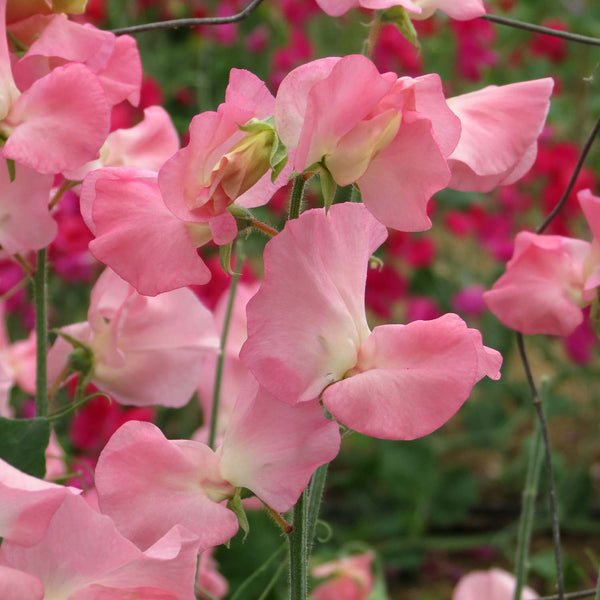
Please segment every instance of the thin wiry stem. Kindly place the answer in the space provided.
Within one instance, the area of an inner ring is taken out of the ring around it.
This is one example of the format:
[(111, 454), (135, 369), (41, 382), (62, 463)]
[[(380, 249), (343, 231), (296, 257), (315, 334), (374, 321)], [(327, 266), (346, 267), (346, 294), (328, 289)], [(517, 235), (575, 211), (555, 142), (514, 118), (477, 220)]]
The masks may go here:
[(532, 32), (539, 33), (556, 37), (579, 43), (590, 45), (600, 46), (600, 38), (597, 38), (554, 29), (538, 25), (528, 23), (501, 16), (490, 14), (485, 14), (479, 18), (499, 24)]
[(245, 19), (261, 4), (262, 0), (253, 0), (248, 6), (238, 13), (232, 16), (216, 17), (194, 18), (188, 18), (169, 20), (137, 25), (115, 29), (111, 31), (116, 34), (132, 34), (153, 31), (175, 29), (182, 27), (192, 27), (204, 25), (219, 25), (235, 23)]
[(566, 203), (571, 193), (589, 152), (600, 130), (600, 117), (596, 123), (590, 135), (587, 140), (579, 158), (576, 166), (565, 190), (559, 201), (551, 212), (541, 225), (536, 230), (537, 234), (543, 233), (552, 221), (562, 209)]
[(521, 360), (525, 370), (533, 401), (534, 406), (537, 414), (543, 441), (549, 497), (549, 502), (552, 527), (553, 544), (557, 575), (558, 600), (565, 600), (563, 568), (562, 565), (562, 554), (560, 538), (560, 528), (556, 495), (556, 489), (550, 449), (550, 443), (547, 422), (542, 403), (535, 384), (527, 355), (525, 349), (523, 335), (517, 332), (517, 343)]
[[(596, 593), (596, 589), (587, 589), (589, 590), (577, 591), (579, 592), (568, 593), (563, 596), (565, 600), (577, 600), (593, 596)], [(552, 595), (548, 596), (541, 597), (537, 600), (560, 600), (560, 595)]]

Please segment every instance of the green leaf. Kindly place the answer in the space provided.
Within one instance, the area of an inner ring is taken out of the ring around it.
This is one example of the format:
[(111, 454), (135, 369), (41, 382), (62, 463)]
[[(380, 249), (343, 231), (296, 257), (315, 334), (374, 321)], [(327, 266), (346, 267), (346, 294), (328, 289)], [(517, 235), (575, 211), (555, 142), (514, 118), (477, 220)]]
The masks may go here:
[(402, 35), (414, 46), (418, 49), (420, 49), (420, 45), (417, 32), (406, 10), (400, 6), (393, 6), (383, 12), (382, 19), (385, 22), (394, 23)]
[(322, 194), (326, 211), (329, 209), (333, 202), (337, 189), (337, 185), (328, 169), (323, 164), (319, 172), (321, 189)]
[(249, 531), (249, 524), (247, 516), (244, 509), (242, 505), (241, 496), (241, 488), (236, 488), (234, 496), (230, 498), (227, 504), (227, 508), (233, 511), (238, 519), (239, 524), (244, 533), (243, 541), (245, 541), (248, 535)]
[(11, 419), (0, 417), (0, 458), (23, 472), (36, 477), (43, 478), (46, 471), (46, 463), (45, 452), (49, 443), (50, 433), (50, 425), (47, 419), (42, 418), (26, 419)]

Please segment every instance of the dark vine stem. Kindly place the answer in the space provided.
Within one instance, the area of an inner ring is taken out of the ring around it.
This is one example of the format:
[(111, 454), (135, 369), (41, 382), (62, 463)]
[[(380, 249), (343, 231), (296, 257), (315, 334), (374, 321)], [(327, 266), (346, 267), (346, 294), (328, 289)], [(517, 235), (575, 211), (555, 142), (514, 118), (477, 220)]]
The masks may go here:
[(182, 27), (192, 27), (204, 25), (212, 26), (235, 23), (243, 20), (249, 16), (261, 4), (262, 0), (254, 0), (241, 11), (235, 15), (222, 17), (187, 18), (162, 21), (120, 28), (111, 31), (115, 34), (132, 34), (152, 31), (176, 29)]
[(559, 201), (543, 222), (536, 230), (537, 234), (543, 233), (545, 230), (562, 209), (566, 203), (571, 193), (582, 168), (592, 146), (600, 130), (600, 118), (599, 118), (588, 138), (579, 158), (573, 173), (565, 190)]
[(560, 530), (554, 473), (550, 449), (550, 444), (547, 421), (540, 396), (539, 395), (533, 377), (528, 358), (525, 349), (523, 335), (517, 332), (517, 343), (521, 360), (525, 370), (533, 401), (533, 404), (537, 414), (543, 441), (549, 498), (549, 503), (552, 526), (552, 530), (553, 544), (557, 575), (558, 600), (565, 600), (563, 567), (562, 564), (562, 554), (560, 536)]
[[(590, 589), (582, 591), (564, 594), (564, 600), (578, 600), (583, 598), (587, 598), (592, 596), (596, 593), (596, 589)], [(537, 600), (560, 600), (560, 595), (552, 595), (548, 596), (541, 597)]]
[(36, 417), (47, 417), (48, 411), (47, 368), (48, 334), (47, 293), (47, 250), (43, 248), (37, 252), (36, 270), (34, 276), (35, 321), (36, 337), (36, 393), (35, 397)]
[(528, 23), (501, 16), (490, 14), (484, 14), (480, 18), (494, 23), (524, 30), (531, 32), (544, 34), (564, 39), (575, 42), (589, 45), (600, 46), (600, 38), (597, 38), (554, 29), (538, 25)]

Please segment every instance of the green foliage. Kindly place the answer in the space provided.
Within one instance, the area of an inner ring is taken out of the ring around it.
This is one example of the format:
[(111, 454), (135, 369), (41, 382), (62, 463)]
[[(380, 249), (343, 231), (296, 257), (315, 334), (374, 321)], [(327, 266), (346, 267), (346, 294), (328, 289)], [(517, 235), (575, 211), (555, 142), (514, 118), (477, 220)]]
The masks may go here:
[(45, 451), (49, 443), (50, 431), (49, 422), (44, 418), (24, 419), (11, 419), (0, 417), (0, 458), (27, 474), (40, 478), (44, 477), (46, 469)]

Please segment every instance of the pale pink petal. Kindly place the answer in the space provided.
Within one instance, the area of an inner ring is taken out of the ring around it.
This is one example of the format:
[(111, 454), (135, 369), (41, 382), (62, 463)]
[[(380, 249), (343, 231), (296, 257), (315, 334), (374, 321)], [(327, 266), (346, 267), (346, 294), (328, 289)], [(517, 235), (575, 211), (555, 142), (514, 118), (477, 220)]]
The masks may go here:
[(0, 120), (5, 119), (14, 101), (19, 95), (19, 91), (14, 81), (12, 73), (11, 61), (6, 32), (6, 6), (7, 0), (0, 0)]
[(197, 580), (197, 585), (203, 590), (216, 598), (224, 598), (227, 594), (229, 588), (227, 581), (218, 571), (218, 566), (212, 555), (212, 550), (207, 550), (201, 554), (198, 567)]
[(15, 164), (15, 179), (11, 183), (6, 162), (0, 158), (0, 243), (5, 250), (11, 254), (26, 253), (31, 250), (39, 250), (49, 245), (55, 237), (57, 232), (57, 224), (50, 214), (48, 207), (53, 178), (49, 175), (43, 175), (20, 164)]
[(5, 542), (11, 541), (24, 546), (37, 543), (44, 535), (52, 517), (64, 500), (66, 496), (75, 493), (75, 489), (50, 483), (23, 473), (0, 458), (0, 504), (3, 508), (0, 512), (0, 537), (4, 538)]
[(165, 161), (173, 155), (179, 148), (179, 137), (167, 112), (161, 106), (150, 106), (144, 110), (144, 119), (136, 126), (126, 129), (118, 129), (109, 134), (100, 152), (100, 159), (87, 163), (78, 169), (71, 171), (65, 172), (65, 176), (72, 180), (82, 180), (89, 171), (105, 167), (133, 167), (158, 172)]
[(387, 231), (362, 205), (347, 203), (332, 206), (327, 215), (323, 209), (306, 211), (298, 220), (288, 221), (283, 231), (267, 243), (264, 254), (265, 274), (260, 290), (248, 304), (248, 339), (241, 350), (240, 358), (265, 388), (280, 400), (289, 404), (315, 399), (326, 385), (342, 378), (346, 372), (356, 364), (358, 349), (369, 333), (364, 310), (364, 294), (367, 262), (374, 251), (385, 239)]
[(27, 573), (4, 566), (0, 565), (0, 597), (4, 600), (43, 600), (44, 596), (44, 591), (41, 582), (35, 577)]
[(469, 20), (482, 16), (486, 11), (482, 0), (413, 0), (422, 9), (422, 13), (414, 18), (421, 19), (427, 18), (432, 15), (435, 10), (440, 10), (452, 18), (459, 20)]
[(376, 327), (361, 349), (357, 366), (350, 377), (332, 385), (323, 392), (323, 402), (332, 415), (342, 423), (363, 434), (385, 439), (408, 440), (424, 436), (439, 428), (457, 412), (469, 395), (473, 386), (484, 373), (496, 380), (499, 376), (500, 356), (496, 351), (494, 360), (490, 360), (489, 351), (472, 336), (464, 321), (454, 314), (448, 314), (431, 321), (416, 321), (406, 325), (387, 325)]
[(222, 245), (227, 244), (233, 241), (237, 235), (238, 229), (235, 219), (231, 213), (226, 211), (219, 215), (211, 218), (207, 221), (211, 232), (212, 238), (217, 245)]
[(123, 598), (124, 591), (149, 589), (154, 593), (159, 589), (163, 595), (145, 596), (151, 598), (171, 598), (170, 594), (178, 600), (194, 600), (193, 585), (198, 541), (188, 533), (178, 530), (171, 531), (165, 539), (143, 553), (119, 533), (110, 518), (95, 511), (81, 498), (68, 496), (52, 520), (45, 537), (36, 546), (25, 548), (5, 541), (0, 549), (0, 563), (13, 568), (25, 571), (35, 576), (42, 582), (46, 598), (65, 598), (81, 600), (97, 600), (116, 597), (102, 594), (122, 590), (116, 598)]
[(284, 512), (293, 506), (318, 467), (333, 460), (339, 451), (340, 437), (338, 424), (326, 418), (317, 400), (290, 406), (274, 398), (251, 377), (243, 387), (234, 409), (222, 443), (219, 449), (221, 475), (233, 485), (250, 489), (262, 500), (277, 512)]
[(130, 421), (122, 426), (113, 436), (101, 453), (96, 470), (96, 483), (101, 510), (114, 520), (122, 533), (140, 547), (146, 548), (160, 538), (173, 526), (181, 524), (200, 537), (200, 551), (224, 542), (234, 535), (238, 528), (236, 516), (220, 503), (233, 489), (219, 475), (217, 456), (204, 444), (187, 440), (168, 441), (157, 427), (149, 423)]
[[(337, 142), (360, 122), (368, 116), (375, 106), (393, 86), (397, 78), (393, 73), (381, 75), (373, 63), (367, 58), (361, 55), (350, 55), (342, 58), (333, 67), (327, 77), (315, 83), (308, 93), (302, 132), (299, 139), (295, 163), (296, 171), (301, 172), (307, 167), (334, 152)], [(356, 81), (361, 81), (358, 87)]]
[(89, 69), (78, 63), (55, 69), (52, 73), (37, 81), (14, 102), (6, 121), (13, 129), (4, 147), (3, 157), (10, 158), (42, 173), (54, 173), (76, 168), (95, 158), (108, 133), (109, 127), (109, 108), (104, 91), (97, 78)]
[[(507, 572), (500, 569), (495, 568), (488, 571), (473, 571), (462, 577), (455, 588), (452, 596), (452, 600), (480, 600), (484, 598), (487, 600), (512, 600), (514, 596), (516, 582), (514, 577)], [(521, 596), (521, 600), (532, 600), (539, 597), (535, 591), (528, 587), (524, 587)]]
[(419, 13), (421, 10), (417, 4), (411, 0), (316, 0), (321, 9), (329, 15), (335, 17), (343, 15), (352, 8), (361, 7), (374, 10), (385, 9), (395, 6), (402, 6), (411, 12)]
[(600, 197), (593, 195), (590, 189), (586, 189), (581, 191), (577, 194), (577, 198), (586, 218), (595, 240), (600, 241)]
[(377, 219), (387, 226), (402, 231), (421, 231), (431, 228), (431, 222), (427, 214), (427, 204), (433, 194), (446, 186), (450, 180), (450, 172), (445, 159), (433, 135), (431, 121), (414, 113), (407, 113), (404, 118), (399, 133), (389, 146), (376, 156), (365, 173), (357, 182), (360, 187), (364, 204)]
[(543, 128), (549, 108), (549, 99), (554, 83), (551, 78), (547, 78), (501, 86), (490, 86), (478, 91), (448, 99), (449, 106), (461, 120), (462, 128), (461, 139), (448, 161), (454, 176), (449, 186), (456, 190), (487, 192), (505, 180), (514, 181), (513, 173), (525, 155), (531, 156), (531, 148), (536, 142)]
[(584, 283), (583, 264), (590, 250), (590, 243), (559, 236), (542, 236), (527, 232), (517, 234), (514, 256), (508, 263), (506, 271), (483, 297), (488, 308), (507, 326), (528, 335), (537, 333), (567, 336), (584, 320), (581, 308), (585, 303), (582, 297)]
[[(96, 360), (93, 381), (103, 390), (113, 395), (120, 403), (141, 406), (157, 404), (174, 407), (184, 406), (196, 388), (199, 369), (204, 357), (218, 348), (218, 340), (211, 314), (188, 288), (183, 288), (152, 297), (141, 296), (128, 286), (130, 295), (121, 303), (113, 301), (113, 289), (121, 284), (119, 277), (107, 269), (95, 285), (88, 319), (95, 329), (91, 344)], [(100, 312), (96, 307), (104, 300), (106, 305)], [(120, 361), (115, 360), (117, 354), (121, 357)]]
[(281, 139), (288, 149), (295, 149), (298, 144), (304, 124), (308, 95), (314, 85), (328, 76), (333, 68), (341, 59), (337, 57), (326, 57), (300, 66), (290, 72), (282, 81), (277, 92), (274, 116), (276, 129)]
[(251, 72), (246, 70), (233, 68), (230, 72), (229, 84), (226, 90), (225, 103), (241, 107), (256, 113), (256, 118), (263, 119), (273, 115), (275, 100), (273, 96), (266, 86), (264, 82)]
[(87, 176), (82, 189), (81, 204), (82, 216), (96, 237), (89, 245), (90, 251), (96, 258), (110, 267), (143, 294), (154, 295), (193, 284), (203, 284), (208, 282), (211, 276), (210, 271), (199, 256), (187, 225), (170, 212), (164, 204), (156, 180), (156, 173), (127, 168), (100, 169)]
[(96, 72), (106, 92), (111, 105), (117, 104), (123, 100), (127, 100), (136, 107), (139, 103), (143, 72), (136, 40), (129, 35), (123, 35), (116, 38), (112, 55), (104, 68)]

